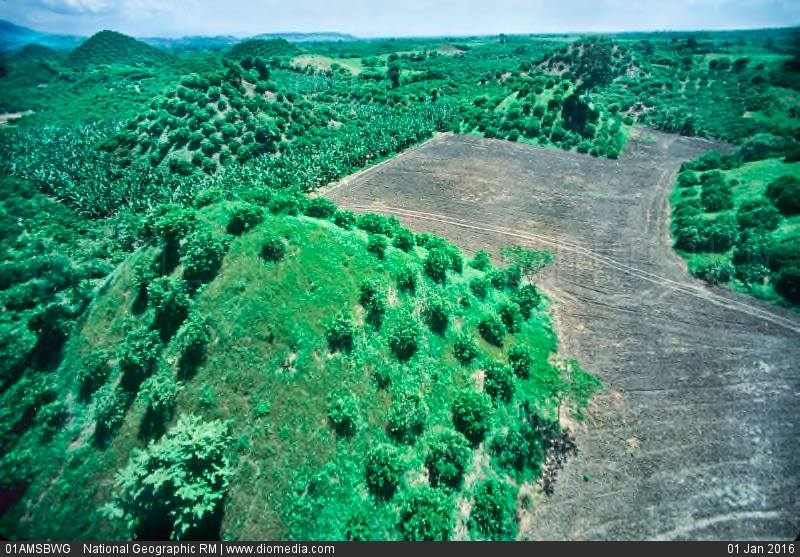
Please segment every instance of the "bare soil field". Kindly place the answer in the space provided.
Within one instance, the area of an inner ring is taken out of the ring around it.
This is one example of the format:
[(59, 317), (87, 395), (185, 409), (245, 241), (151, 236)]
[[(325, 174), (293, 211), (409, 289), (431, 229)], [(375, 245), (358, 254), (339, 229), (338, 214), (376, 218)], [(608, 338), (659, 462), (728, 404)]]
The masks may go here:
[(553, 251), (557, 261), (541, 279), (541, 285), (553, 299), (562, 352), (605, 381), (606, 391), (595, 398), (587, 420), (576, 430), (579, 452), (560, 473), (554, 496), (539, 500), (522, 520), (521, 537), (536, 539), (665, 539), (796, 538), (800, 526), (800, 316), (732, 291), (708, 287), (687, 275), (684, 262), (670, 249), (668, 200), (680, 163), (714, 146), (710, 142), (637, 129), (619, 161), (495, 140), (446, 135), (332, 187), (325, 194), (344, 208), (393, 214), (412, 229), (437, 232), (469, 251), (485, 248), (495, 253), (511, 243)]

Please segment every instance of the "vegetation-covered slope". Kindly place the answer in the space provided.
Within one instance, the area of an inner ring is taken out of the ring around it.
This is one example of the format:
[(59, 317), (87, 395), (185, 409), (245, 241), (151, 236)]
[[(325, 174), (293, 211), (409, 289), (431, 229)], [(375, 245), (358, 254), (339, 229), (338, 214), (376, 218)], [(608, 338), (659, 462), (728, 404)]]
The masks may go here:
[[(543, 259), (518, 250), (509, 269), (493, 270), (483, 255), (464, 267), (458, 250), (432, 235), (413, 235), (385, 217), (338, 212), (325, 200), (302, 201), (304, 213), (326, 219), (274, 214), (244, 202), (213, 203), (195, 212), (164, 206), (147, 222), (152, 241), (114, 272), (72, 336), (59, 372), (26, 379), (4, 394), (7, 428), (31, 405), (45, 403), (23, 441), (3, 461), (4, 467), (22, 459), (29, 475), (16, 480), (25, 497), (2, 521), (21, 537), (195, 537), (333, 539), (450, 538), (458, 522), (460, 536), (503, 538), (515, 535), (515, 506), (529, 500), (516, 494), (523, 482), (541, 478), (546, 487), (573, 445), (558, 421), (559, 413), (580, 411), (598, 383), (574, 364), (554, 359), (555, 340), (537, 289), (525, 279)], [(168, 481), (157, 493), (146, 486), (157, 472)], [(191, 481), (197, 490), (181, 502), (178, 490)], [(199, 442), (210, 452), (205, 462), (191, 453)], [(194, 514), (187, 507), (202, 500)], [(180, 470), (193, 470), (190, 480)]]
[(164, 52), (126, 35), (112, 31), (104, 30), (93, 35), (70, 53), (66, 59), (66, 64), (77, 67), (86, 67), (113, 64), (138, 65), (151, 65), (166, 60), (169, 56)]

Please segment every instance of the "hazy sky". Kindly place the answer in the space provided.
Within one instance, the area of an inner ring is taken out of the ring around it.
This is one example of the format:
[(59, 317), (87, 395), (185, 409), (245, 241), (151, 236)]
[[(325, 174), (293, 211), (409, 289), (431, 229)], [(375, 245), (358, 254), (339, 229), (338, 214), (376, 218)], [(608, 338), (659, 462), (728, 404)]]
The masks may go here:
[(600, 32), (638, 30), (730, 29), (800, 25), (800, 0), (439, 0), (327, 0), (0, 0), (0, 18), (43, 31), (88, 35), (102, 29), (111, 29), (137, 36), (178, 36), (194, 34), (220, 34), (249, 35), (267, 32), (298, 31), (338, 31), (363, 36), (453, 35), (553, 32)]

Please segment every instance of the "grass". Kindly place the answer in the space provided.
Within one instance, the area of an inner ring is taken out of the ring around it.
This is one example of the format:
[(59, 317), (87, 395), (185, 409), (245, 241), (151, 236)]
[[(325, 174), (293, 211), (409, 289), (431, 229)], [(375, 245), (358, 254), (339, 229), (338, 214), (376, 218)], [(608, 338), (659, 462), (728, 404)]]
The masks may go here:
[(363, 70), (362, 62), (360, 58), (334, 58), (322, 55), (309, 54), (305, 54), (293, 58), (291, 61), (292, 65), (301, 68), (311, 65), (314, 69), (326, 71), (330, 70), (335, 63), (350, 71), (354, 75), (359, 75)]

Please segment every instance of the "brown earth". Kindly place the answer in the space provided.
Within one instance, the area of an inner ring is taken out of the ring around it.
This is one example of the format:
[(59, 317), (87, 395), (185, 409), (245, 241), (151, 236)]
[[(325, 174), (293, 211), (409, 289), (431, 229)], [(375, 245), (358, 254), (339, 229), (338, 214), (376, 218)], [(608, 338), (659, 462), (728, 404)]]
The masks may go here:
[(669, 539), (796, 538), (800, 528), (800, 316), (733, 291), (708, 287), (687, 275), (684, 262), (670, 249), (668, 199), (680, 162), (714, 147), (709, 142), (648, 131), (636, 131), (619, 161), (494, 140), (445, 135), (324, 192), (342, 207), (394, 214), (411, 229), (437, 232), (471, 252), (482, 247), (495, 252), (512, 243), (553, 250), (557, 261), (541, 280), (542, 286), (553, 298), (563, 354), (575, 358), (603, 380), (608, 390), (595, 399), (588, 420), (575, 431), (580, 452), (561, 472), (554, 495), (538, 504), (522, 521), (522, 537), (537, 539)]

